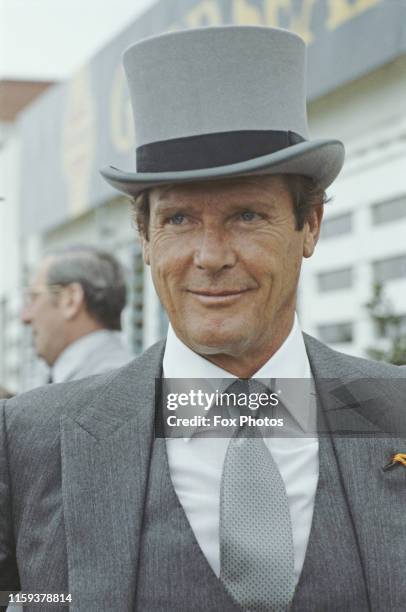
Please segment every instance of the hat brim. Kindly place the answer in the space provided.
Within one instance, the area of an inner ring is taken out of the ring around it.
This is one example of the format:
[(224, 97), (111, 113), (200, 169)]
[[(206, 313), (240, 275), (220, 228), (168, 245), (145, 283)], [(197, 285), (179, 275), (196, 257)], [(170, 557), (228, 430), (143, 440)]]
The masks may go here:
[(112, 166), (106, 166), (100, 170), (103, 177), (109, 184), (122, 193), (135, 197), (142, 191), (163, 185), (205, 181), (211, 181), (255, 175), (276, 174), (300, 174), (314, 179), (323, 188), (327, 188), (337, 177), (343, 165), (345, 152), (343, 143), (338, 140), (319, 139), (311, 141), (305, 141), (270, 154), (245, 161), (228, 165), (187, 171), (142, 173), (122, 171)]

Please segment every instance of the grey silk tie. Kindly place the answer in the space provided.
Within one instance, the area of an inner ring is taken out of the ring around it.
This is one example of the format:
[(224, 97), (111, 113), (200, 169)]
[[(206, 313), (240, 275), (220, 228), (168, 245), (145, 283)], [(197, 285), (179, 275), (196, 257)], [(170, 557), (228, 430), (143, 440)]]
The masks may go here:
[[(285, 487), (277, 466), (266, 446), (258, 428), (244, 426), (237, 430), (229, 442), (223, 468), (220, 498), (220, 578), (229, 594), (243, 609), (255, 612), (286, 612), (289, 608), (294, 592), (294, 558), (291, 519)], [(246, 381), (237, 381), (227, 391), (238, 393), (264, 392), (264, 385), (250, 380), (249, 389)], [(256, 414), (249, 410), (250, 415)]]

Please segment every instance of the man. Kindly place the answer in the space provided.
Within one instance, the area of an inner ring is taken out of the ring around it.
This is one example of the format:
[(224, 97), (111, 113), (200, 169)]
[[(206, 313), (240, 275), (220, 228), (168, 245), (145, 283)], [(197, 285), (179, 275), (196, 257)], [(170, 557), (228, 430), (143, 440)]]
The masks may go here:
[[(178, 32), (148, 39), (129, 48), (124, 58), (135, 113), (137, 140), (137, 173), (104, 168), (103, 176), (118, 189), (133, 196), (145, 259), (171, 323), (166, 342), (158, 343), (130, 365), (108, 375), (31, 393), (4, 405), (4, 436), (1, 470), (0, 587), (71, 595), (70, 610), (171, 611), (291, 610), (296, 612), (391, 611), (402, 609), (406, 594), (402, 568), (406, 543), (404, 454), (403, 373), (399, 368), (342, 355), (301, 333), (294, 309), (302, 257), (311, 257), (320, 232), (325, 188), (335, 179), (344, 161), (341, 142), (308, 140), (305, 107), (303, 41), (292, 33), (271, 28), (225, 27)], [(165, 440), (154, 435), (163, 416), (158, 410), (162, 374), (171, 387), (179, 378), (228, 379), (231, 385), (256, 386), (259, 379), (312, 379), (317, 391), (316, 413), (307, 397), (288, 399), (287, 408), (295, 421), (317, 417), (327, 435), (310, 430), (310, 438), (261, 437), (259, 419), (254, 418), (253, 439), (237, 426), (230, 439), (196, 435)], [(339, 432), (363, 432), (363, 438), (346, 437)]]
[(82, 378), (120, 367), (130, 361), (131, 356), (121, 341), (121, 314), (126, 302), (126, 287), (123, 267), (111, 254), (85, 245), (63, 247), (47, 254), (39, 266), (32, 284), (27, 291), (26, 302), (21, 314), (23, 324), (31, 326), (33, 338), (37, 355), (46, 361), (51, 370), (49, 382), (63, 382)]

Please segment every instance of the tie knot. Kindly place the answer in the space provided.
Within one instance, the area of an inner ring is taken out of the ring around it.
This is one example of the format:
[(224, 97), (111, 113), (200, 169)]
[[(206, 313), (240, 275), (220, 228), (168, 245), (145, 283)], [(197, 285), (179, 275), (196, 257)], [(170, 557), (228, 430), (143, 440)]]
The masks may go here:
[(265, 416), (270, 416), (270, 398), (271, 392), (265, 384), (255, 379), (236, 379), (226, 390), (228, 405), (228, 409), (231, 416), (238, 417), (249, 417), (249, 421), (244, 421), (252, 426), (247, 429), (256, 429), (255, 421), (259, 418)]
[(227, 393), (244, 394), (248, 394), (249, 392), (249, 379), (241, 379), (239, 378), (235, 380), (226, 388)]

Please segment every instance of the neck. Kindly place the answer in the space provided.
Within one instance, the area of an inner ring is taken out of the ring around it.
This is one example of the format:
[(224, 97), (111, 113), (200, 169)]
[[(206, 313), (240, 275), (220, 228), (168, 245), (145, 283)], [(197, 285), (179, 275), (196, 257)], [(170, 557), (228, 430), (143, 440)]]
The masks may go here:
[(66, 346), (68, 346), (79, 339), (92, 333), (101, 330), (105, 328), (96, 321), (91, 320), (86, 322), (85, 324), (79, 324), (69, 329), (67, 335), (67, 341)]
[(59, 352), (50, 359), (46, 359), (47, 363), (52, 368), (56, 362), (65, 350), (71, 345), (78, 340), (96, 331), (98, 331), (105, 328), (96, 322), (92, 322), (85, 326), (75, 326), (65, 331), (64, 341), (63, 346), (60, 347)]
[(239, 378), (250, 378), (278, 351), (289, 335), (293, 327), (294, 319), (294, 313), (285, 326), (281, 326), (269, 341), (265, 342), (262, 347), (259, 342), (254, 350), (249, 351), (238, 354), (229, 354), (225, 353), (213, 354), (202, 354), (200, 355), (217, 366)]

